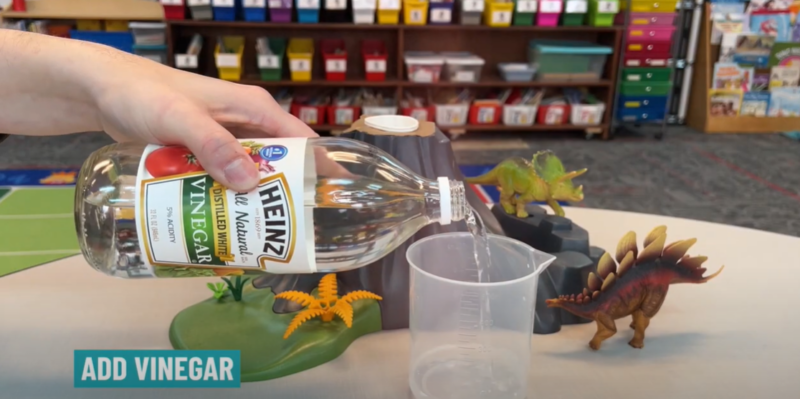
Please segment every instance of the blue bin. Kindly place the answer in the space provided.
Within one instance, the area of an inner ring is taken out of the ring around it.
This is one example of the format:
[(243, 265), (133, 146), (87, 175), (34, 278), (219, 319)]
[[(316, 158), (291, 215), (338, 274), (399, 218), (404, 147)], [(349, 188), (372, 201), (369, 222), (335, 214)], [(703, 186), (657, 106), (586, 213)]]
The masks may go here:
[(234, 7), (220, 7), (216, 6), (212, 7), (213, 9), (213, 16), (214, 20), (221, 21), (235, 21), (238, 15), (242, 14), (242, 0), (235, 0)]
[(262, 22), (266, 21), (266, 8), (256, 7), (244, 7), (244, 20), (250, 22)]
[[(319, 16), (320, 12), (319, 8), (315, 9), (303, 9), (299, 8), (299, 0), (296, 0), (295, 4), (295, 8), (297, 8), (297, 15), (298, 21), (296, 22), (303, 23), (319, 23)], [(320, 0), (321, 4), (324, 0)]]
[(81, 40), (106, 45), (124, 52), (133, 53), (134, 38), (132, 32), (117, 32), (95, 31), (88, 31), (70, 30), (70, 39)]

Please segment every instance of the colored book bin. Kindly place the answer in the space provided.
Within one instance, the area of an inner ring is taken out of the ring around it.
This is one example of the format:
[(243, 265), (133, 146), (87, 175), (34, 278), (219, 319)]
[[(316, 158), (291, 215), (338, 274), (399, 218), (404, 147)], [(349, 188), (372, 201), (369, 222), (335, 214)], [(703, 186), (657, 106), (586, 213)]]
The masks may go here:
[(387, 54), (384, 42), (379, 40), (364, 40), (361, 47), (363, 60), (365, 64), (366, 78), (367, 81), (385, 81), (386, 77), (387, 61)]
[(533, 25), (534, 19), (538, 5), (538, 0), (514, 0), (514, 11), (512, 24), (516, 26), (529, 26)]
[(619, 10), (619, 4), (618, 0), (590, 0), (589, 11), (589, 24), (593, 26), (613, 26), (615, 17)]
[(313, 45), (313, 40), (311, 39), (301, 38), (303, 39), (290, 39), (287, 52), (290, 64), (291, 80), (294, 81), (311, 81), (313, 54), (314, 50)]
[[(259, 55), (259, 66), (261, 79), (265, 81), (276, 81), (281, 80), (282, 76), (283, 57), (286, 51), (286, 40), (281, 38), (268, 38), (268, 45), (271, 51), (272, 55)], [(272, 59), (262, 59), (262, 58), (270, 57)]]
[(562, 26), (583, 26), (588, 12), (588, 0), (566, 0), (564, 7), (564, 11), (561, 15), (561, 22)]
[(344, 41), (339, 39), (329, 39), (320, 41), (320, 48), (324, 62), (325, 76), (326, 80), (333, 81), (344, 81), (346, 76), (347, 66), (347, 54)]
[(298, 23), (319, 23), (320, 4), (320, 0), (297, 0), (296, 3)]
[(444, 25), (451, 24), (453, 20), (453, 10), (455, 2), (453, 1), (440, 1), (431, 1), (429, 7), (430, 8), (428, 20), (430, 25)]
[(291, 22), (292, 18), (292, 12), (293, 4), (292, 0), (269, 0), (269, 17), (271, 22), (282, 23), (287, 23)]
[(563, 9), (563, 2), (560, 0), (540, 0), (537, 15), (537, 26), (557, 26)]
[(243, 8), (244, 16), (244, 21), (255, 22), (262, 22), (266, 21), (266, 17), (267, 13), (266, 11), (266, 7), (252, 7), (248, 6)]

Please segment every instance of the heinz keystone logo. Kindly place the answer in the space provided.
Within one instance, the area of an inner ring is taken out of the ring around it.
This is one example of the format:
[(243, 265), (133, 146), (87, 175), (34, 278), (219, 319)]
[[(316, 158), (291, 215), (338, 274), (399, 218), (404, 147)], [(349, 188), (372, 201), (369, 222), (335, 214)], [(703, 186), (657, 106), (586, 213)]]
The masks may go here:
[(288, 153), (288, 148), (282, 145), (269, 145), (262, 148), (259, 152), (260, 156), (264, 159), (268, 161), (277, 161), (283, 159)]
[(74, 355), (74, 388), (240, 388), (240, 351), (210, 350), (75, 350)]

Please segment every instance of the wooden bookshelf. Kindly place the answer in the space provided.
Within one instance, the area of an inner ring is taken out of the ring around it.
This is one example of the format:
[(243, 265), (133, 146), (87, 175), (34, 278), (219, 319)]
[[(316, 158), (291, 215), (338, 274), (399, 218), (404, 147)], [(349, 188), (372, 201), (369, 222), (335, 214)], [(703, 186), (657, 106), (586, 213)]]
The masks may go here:
[(47, 19), (70, 20), (121, 20), (144, 21), (159, 21), (164, 19), (164, 11), (160, 2), (144, 0), (26, 0), (26, 12), (4, 11), (0, 12), (0, 19)]

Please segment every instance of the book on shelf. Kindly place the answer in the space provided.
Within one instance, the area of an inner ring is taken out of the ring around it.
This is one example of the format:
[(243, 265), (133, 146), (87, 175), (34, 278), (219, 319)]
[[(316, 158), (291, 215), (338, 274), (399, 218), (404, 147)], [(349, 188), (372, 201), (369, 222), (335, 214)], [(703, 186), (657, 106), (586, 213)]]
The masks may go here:
[(791, 66), (800, 67), (800, 43), (796, 42), (776, 42), (772, 47), (768, 63), (768, 67), (781, 66)]
[(791, 13), (787, 10), (780, 10), (776, 11), (770, 10), (766, 11), (754, 11), (750, 13), (749, 20), (749, 32), (775, 37), (777, 42), (785, 42), (790, 40), (792, 32)]
[(716, 63), (714, 66), (714, 71), (712, 89), (718, 89), (737, 90), (747, 91), (751, 90), (754, 71), (754, 67), (744, 67), (734, 63)]
[(743, 94), (743, 97), (739, 116), (750, 116), (763, 117), (767, 115), (770, 98), (770, 92), (755, 92), (751, 91)]
[(770, 100), (768, 114), (771, 117), (796, 117), (800, 116), (800, 89), (796, 88), (774, 88), (770, 94)]
[(709, 93), (709, 105), (710, 115), (719, 117), (728, 116), (738, 116), (742, 102), (743, 92), (739, 90), (711, 89)]
[(724, 34), (738, 34), (744, 32), (745, 28), (744, 20), (745, 16), (744, 14), (721, 14), (712, 16), (712, 21), (711, 44), (716, 45), (720, 43)]
[(770, 89), (786, 87), (797, 87), (800, 82), (800, 67), (784, 66), (775, 66), (771, 68), (770, 85)]
[(738, 35), (733, 58), (734, 62), (741, 65), (750, 66), (757, 68), (763, 68), (767, 67), (772, 48), (774, 46), (776, 38), (772, 36), (758, 34), (746, 33)]
[(771, 77), (769, 72), (762, 72), (756, 71), (753, 77), (753, 82), (751, 87), (751, 91), (755, 91), (762, 92), (769, 91), (770, 77)]

